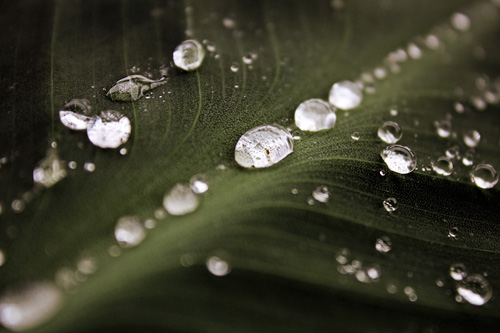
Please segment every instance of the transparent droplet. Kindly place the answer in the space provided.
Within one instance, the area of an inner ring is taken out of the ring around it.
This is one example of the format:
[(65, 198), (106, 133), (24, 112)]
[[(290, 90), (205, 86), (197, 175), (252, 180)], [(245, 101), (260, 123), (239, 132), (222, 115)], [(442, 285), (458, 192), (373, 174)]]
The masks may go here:
[(127, 141), (131, 132), (131, 124), (129, 118), (116, 111), (107, 110), (100, 113), (101, 114), (92, 118), (89, 123), (87, 129), (87, 135), (90, 141), (96, 146), (103, 148), (116, 148)]
[(454, 227), (450, 228), (450, 229), (448, 233), (448, 237), (451, 238), (456, 238), (458, 235), (458, 227)]
[(35, 183), (40, 184), (47, 188), (52, 186), (64, 178), (67, 174), (64, 163), (60, 160), (55, 150), (51, 148), (47, 153), (47, 157), (40, 161), (37, 167), (33, 171), (33, 179)]
[(368, 283), (372, 281), (371, 280), (364, 270), (357, 270), (355, 274), (355, 278), (360, 282), (364, 283)]
[(83, 274), (88, 275), (95, 273), (97, 269), (97, 263), (95, 258), (87, 256), (80, 259), (77, 264), (77, 268), (79, 272)]
[(476, 273), (465, 278), (457, 284), (457, 293), (464, 299), (471, 304), (477, 306), (481, 306), (487, 303), (491, 299), (493, 292), (491, 287), (489, 283), (485, 277)]
[(440, 288), (444, 286), (444, 281), (442, 279), (438, 278), (437, 280), (436, 278), (435, 284), (436, 282), (436, 286), (440, 287)]
[(330, 194), (329, 190), (327, 186), (319, 186), (312, 192), (312, 196), (316, 201), (324, 203), (328, 202), (330, 195)]
[(456, 146), (456, 145), (447, 149), (445, 153), (447, 157), (452, 158), (460, 158), (460, 155), (459, 146)]
[(305, 131), (316, 131), (333, 128), (336, 122), (335, 108), (328, 103), (320, 99), (310, 99), (300, 104), (295, 111), (295, 123), (298, 128)]
[(362, 91), (359, 85), (353, 82), (349, 81), (341, 81), (334, 84), (331, 89), (329, 93), (329, 102), (336, 107), (343, 110), (347, 110), (355, 108), (361, 104), (362, 98)]
[(256, 58), (253, 53), (248, 53), (242, 57), (242, 59), (245, 64), (250, 65), (252, 64), (254, 59)]
[(421, 58), (422, 56), (422, 52), (420, 48), (415, 44), (414, 43), (410, 43), (408, 46), (407, 50), (408, 54), (412, 59), (417, 60)]
[(380, 270), (376, 267), (369, 267), (366, 271), (367, 274), (369, 278), (373, 281), (377, 281), (380, 277)]
[(417, 160), (415, 155), (411, 149), (405, 146), (398, 145), (394, 145), (388, 147), (382, 151), (380, 155), (390, 170), (402, 174), (407, 174), (412, 172), (416, 168), (417, 164)]
[(444, 120), (434, 122), (437, 132), (438, 135), (443, 138), (447, 138), (450, 137), (452, 128), (452, 125), (450, 121), (446, 119)]
[(77, 167), (77, 162), (75, 161), (72, 161), (68, 162), (68, 167), (73, 170), (75, 170)]
[(454, 110), (458, 113), (461, 114), (465, 112), (465, 108), (463, 104), (459, 102), (455, 102), (454, 106)]
[(435, 172), (440, 175), (448, 176), (449, 174), (450, 176), (453, 171), (453, 167), (454, 169), (453, 163), (450, 159), (450, 158), (444, 156), (440, 156), (434, 163), (433, 161), (432, 167)]
[(158, 80), (154, 80), (141, 75), (130, 75), (117, 81), (115, 85), (108, 91), (106, 95), (114, 101), (127, 102), (136, 101), (142, 97), (144, 93), (159, 86), (166, 84), (167, 80), (163, 77)]
[(472, 166), (474, 162), (475, 156), (475, 152), (473, 149), (469, 149), (464, 155), (464, 156), (462, 159), (462, 161), (463, 165), (468, 166)]
[(386, 175), (386, 171), (384, 170), (380, 170), (379, 174), (384, 177)]
[(454, 13), (451, 18), (451, 23), (453, 27), (457, 30), (461, 31), (465, 31), (469, 30), (470, 26), (470, 20), (468, 16), (462, 13)]
[(394, 109), (391, 109), (389, 113), (390, 113), (390, 115), (395, 117), (396, 116), (398, 115), (398, 110)]
[(211, 256), (213, 257), (208, 258), (206, 262), (206, 266), (210, 273), (214, 275), (219, 277), (224, 276), (230, 273), (231, 269), (229, 263), (216, 256)]
[(94, 172), (95, 170), (95, 164), (91, 162), (85, 162), (83, 167), (86, 172)]
[(488, 189), (494, 187), (498, 182), (499, 176), (497, 172), (494, 167), (489, 164), (480, 164), (474, 167), (470, 173), (471, 181), (476, 184), (477, 187), (484, 189)]
[(376, 240), (375, 247), (378, 252), (385, 253), (389, 252), (392, 248), (392, 243), (389, 237), (385, 236), (382, 236)]
[(216, 51), (216, 46), (214, 42), (210, 41), (209, 40), (206, 44), (206, 47), (209, 52), (211, 52), (211, 53)]
[(350, 252), (347, 248), (341, 248), (337, 253), (336, 257), (336, 261), (340, 264), (342, 265), (346, 264), (349, 260)]
[(360, 138), (360, 133), (356, 131), (354, 132), (352, 132), (351, 135), (351, 139), (356, 140), (354, 141), (358, 141)]
[(230, 17), (226, 17), (224, 18), (223, 19), (223, 26), (228, 29), (234, 29), (236, 27), (236, 23), (234, 19)]
[(463, 138), (464, 142), (468, 147), (473, 148), (477, 147), (478, 143), (479, 144), (481, 137), (480, 133), (478, 131), (474, 130), (469, 130), (464, 133)]
[(307, 200), (307, 204), (311, 206), (314, 205), (315, 201), (313, 197), (308, 197)]
[(138, 245), (143, 241), (146, 236), (146, 231), (139, 217), (133, 216), (124, 216), (117, 221), (115, 228), (115, 237), (118, 243), (123, 247), (134, 247)]
[(277, 163), (293, 152), (293, 138), (289, 131), (282, 127), (277, 125), (263, 125), (254, 128), (243, 134), (238, 141), (235, 147), (235, 161), (241, 166), (247, 168), (255, 167), (256, 168), (262, 168), (269, 167)]
[(207, 183), (206, 178), (203, 174), (198, 174), (191, 177), (190, 182), (190, 186), (193, 192), (199, 194), (204, 193), (209, 189), (209, 185)]
[(383, 205), (386, 211), (388, 212), (392, 212), (396, 211), (398, 207), (398, 203), (396, 199), (392, 197), (390, 197), (383, 201)]
[(231, 68), (230, 66), (231, 71), (235, 73), (239, 71), (239, 63), (235, 62), (231, 65)]
[(393, 144), (398, 142), (402, 137), (402, 132), (399, 125), (397, 123), (390, 121), (388, 121), (383, 123), (381, 127), (378, 130), (378, 137), (383, 141), (389, 144)]
[(198, 41), (190, 39), (183, 42), (177, 46), (173, 54), (174, 64), (178, 67), (182, 69), (187, 71), (191, 71), (196, 69), (200, 67), (205, 56), (205, 52), (203, 47)]
[(60, 120), (64, 126), (65, 126), (73, 130), (86, 130), (87, 128), (88, 122), (90, 121), (91, 117), (85, 116), (87, 115), (80, 114), (70, 111), (61, 110), (59, 113)]
[(466, 266), (462, 263), (455, 263), (451, 265), (449, 270), (450, 274), (451, 277), (456, 281), (460, 281), (466, 277), (467, 275), (467, 270)]
[(16, 199), (11, 202), (11, 206), (12, 210), (16, 213), (20, 213), (20, 212), (24, 211), (26, 204), (26, 202), (22, 200), (18, 199)]
[(440, 42), (439, 38), (435, 35), (431, 35), (433, 34), (429, 35), (425, 38), (425, 44), (429, 49), (433, 49), (434, 50), (440, 47)]
[(298, 194), (299, 190), (298, 192), (298, 189), (294, 188), (291, 190), (291, 193), (295, 195)]
[(71, 99), (71, 100), (64, 104), (62, 108), (62, 110), (69, 111), (71, 111), (78, 114), (88, 115), (92, 114), (91, 113), (92, 108), (90, 102), (86, 99)]
[(14, 331), (23, 331), (35, 328), (52, 318), (58, 311), (62, 304), (63, 296), (60, 290), (53, 284), (49, 282), (32, 282), (11, 287), (6, 290), (0, 298), (0, 321), (3, 326)]
[(187, 214), (192, 212), (196, 210), (199, 204), (199, 200), (197, 196), (188, 184), (177, 183), (179, 184), (174, 185), (170, 191), (165, 195), (163, 201), (163, 205), (166, 210), (169, 214), (178, 216)]
[(377, 67), (376, 69), (375, 67), (374, 73), (373, 71), (375, 77), (380, 80), (386, 78), (387, 74), (387, 72), (385, 68), (381, 67)]

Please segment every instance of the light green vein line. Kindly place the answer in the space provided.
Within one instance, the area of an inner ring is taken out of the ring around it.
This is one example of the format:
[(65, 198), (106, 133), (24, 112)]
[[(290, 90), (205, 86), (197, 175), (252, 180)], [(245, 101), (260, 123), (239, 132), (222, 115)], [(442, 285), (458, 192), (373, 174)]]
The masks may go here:
[(198, 95), (198, 108), (197, 113), (189, 130), (185, 137), (181, 140), (181, 142), (178, 146), (178, 147), (188, 139), (191, 135), (194, 130), (194, 129), (198, 122), (201, 113), (202, 105), (202, 98), (201, 81), (198, 69), (196, 72), (197, 79)]
[(51, 124), (50, 137), (52, 141), (54, 134), (55, 109), (54, 102), (54, 54), (56, 38), (57, 25), (58, 23), (60, 12), (59, 6), (59, 1), (56, 1), (55, 5), (53, 23), (51, 41), (50, 67), (50, 98), (51, 120)]
[[(16, 163), (17, 159), (15, 159), (16, 143), (16, 99), (15, 94), (13, 100), (11, 123), (11, 137), (12, 139), (10, 155), (9, 159), (12, 161), (12, 165), (10, 173), (10, 178), (11, 180), (15, 179), (15, 170), (17, 170)], [(19, 45), (21, 38), (21, 32), (19, 32), (17, 36), (16, 44), (14, 52), (14, 61), (12, 69), (13, 73), (13, 77), (12, 82), (16, 82), (17, 78), (17, 60)], [(7, 182), (8, 186), (7, 189), (8, 197), (10, 198), (12, 194), (11, 182)]]
[[(160, 144), (160, 148), (162, 148), (165, 144), (171, 127), (172, 109), (171, 104), (170, 95), (167, 90), (166, 99), (167, 97), (168, 111), (167, 125)], [(168, 86), (165, 87), (168, 88)]]

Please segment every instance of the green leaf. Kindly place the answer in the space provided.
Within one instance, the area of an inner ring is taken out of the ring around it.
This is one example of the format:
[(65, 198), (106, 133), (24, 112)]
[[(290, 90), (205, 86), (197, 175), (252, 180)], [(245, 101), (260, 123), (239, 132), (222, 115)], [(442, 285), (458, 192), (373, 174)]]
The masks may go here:
[[(63, 307), (49, 320), (32, 330), (36, 332), (294, 331), (385, 332), (498, 331), (500, 310), (496, 293), (500, 288), (500, 193), (497, 186), (483, 191), (470, 182), (470, 167), (453, 157), (454, 173), (446, 177), (427, 169), (450, 148), (457, 146), (462, 157), (468, 152), (462, 135), (474, 129), (482, 135), (474, 156), (474, 164), (487, 163), (500, 169), (499, 88), (499, 1), (223, 1), (27, 1), (3, 2), (0, 9), (3, 26), (0, 40), (2, 69), (0, 127), (1, 152), (0, 199), (2, 204), (0, 246), (7, 258), (0, 275), (0, 286), (3, 293), (22, 282), (59, 281), (62, 269), (71, 270), (74, 285), (64, 293)], [(257, 170), (242, 169), (234, 161), (234, 146), (241, 135), (255, 126), (267, 124), (293, 125), (295, 107), (310, 98), (327, 99), (331, 84), (343, 80), (355, 80), (381, 67), (387, 76), (369, 84), (361, 106), (348, 112), (338, 110), (335, 129), (313, 133), (302, 132), (292, 154), (273, 167)], [(88, 98), (95, 114), (104, 110), (118, 110), (132, 120), (132, 134), (123, 151), (92, 146), (84, 132), (72, 132), (60, 123), (57, 112), (70, 98)], [(396, 121), (404, 131), (400, 144), (411, 147), (418, 159), (418, 169), (406, 176), (389, 171), (378, 154), (387, 146), (377, 136), (377, 128), (385, 121)], [(197, 174), (204, 174), (211, 189), (199, 196), (200, 206), (193, 214), (161, 217), (163, 196), (177, 183), (185, 183)], [(469, 274), (485, 274), (494, 295), (483, 307), (457, 301), (457, 283), (449, 275), (450, 264), (464, 263)], [(105, 97), (116, 81), (133, 73), (159, 78), (168, 67), (168, 82), (134, 102), (120, 103)], [(76, 162), (76, 169), (68, 168), (66, 177), (49, 189), (33, 185), (32, 171), (54, 143), (63, 163)], [(171, 65), (173, 49), (188, 37), (215, 45), (197, 71), (185, 72)], [(157, 223), (138, 247), (119, 249), (113, 233), (119, 218), (131, 215)], [(388, 66), (387, 55), (414, 42), (423, 53), (418, 61), (410, 57), (396, 68)], [(205, 264), (214, 255), (230, 265), (230, 273), (222, 277), (211, 275)], [(451, 27), (450, 19), (456, 11), (468, 15), (472, 24), (465, 33)], [(80, 259), (92, 257), (98, 269), (93, 274), (75, 273)], [(360, 273), (374, 266), (381, 276), (373, 281), (344, 271), (361, 265)], [(326, 185), (331, 193), (327, 203), (308, 200), (316, 187)], [(450, 138), (439, 137), (434, 122), (448, 119), (452, 125)], [(393, 248), (385, 254), (375, 250), (376, 239), (389, 236)], [(388, 214), (381, 203), (391, 196), (398, 200), (398, 210)], [(336, 261), (341, 249), (348, 249), (348, 267)], [(242, 58), (250, 52), (258, 55), (249, 66)], [(94, 172), (84, 171), (85, 162), (95, 164)], [(454, 110), (457, 101), (466, 107), (462, 114)], [(351, 139), (352, 132), (359, 132), (360, 140)], [(451, 228), (456, 228), (456, 237), (448, 237)]]

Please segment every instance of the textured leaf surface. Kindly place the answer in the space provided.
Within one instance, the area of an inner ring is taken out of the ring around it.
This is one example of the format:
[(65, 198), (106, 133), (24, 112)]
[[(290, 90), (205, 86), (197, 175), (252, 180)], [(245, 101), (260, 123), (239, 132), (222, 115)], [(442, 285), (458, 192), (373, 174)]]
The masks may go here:
[[(52, 280), (61, 266), (74, 269), (81, 256), (95, 257), (99, 269), (65, 297), (64, 308), (37, 332), (244, 331), (438, 332), (443, 331), (498, 330), (500, 307), (495, 291), (500, 289), (500, 194), (497, 187), (482, 191), (471, 183), (468, 168), (456, 159), (454, 173), (447, 178), (422, 169), (457, 144), (462, 155), (467, 151), (461, 135), (472, 128), (482, 133), (474, 163), (489, 163), (500, 169), (499, 105), (492, 103), (480, 112), (470, 100), (485, 93), (477, 87), (478, 77), (487, 74), (493, 88), (500, 70), (498, 8), (488, 1), (344, 1), (342, 9), (325, 1), (19, 1), (0, 4), (2, 64), (0, 128), (1, 154), (9, 160), (0, 170), (2, 208), (0, 243), (8, 258), (0, 273), (2, 290), (22, 281)], [(374, 93), (366, 93), (360, 107), (349, 112), (337, 111), (337, 125), (333, 130), (301, 134), (292, 155), (267, 170), (243, 170), (234, 161), (234, 144), (251, 127), (266, 124), (292, 125), (295, 107), (308, 98), (326, 98), (333, 82), (358, 79), (363, 73), (384, 65), (387, 54), (414, 42), (422, 49), (422, 58), (401, 63), (399, 71), (373, 83)], [(113, 232), (116, 221), (127, 214), (153, 220), (167, 190), (197, 173), (205, 173), (210, 187), (196, 212), (185, 216), (160, 218), (141, 245), (112, 258), (107, 251), (116, 243)], [(89, 98), (95, 112), (118, 109), (132, 120), (132, 134), (123, 157), (118, 150), (103, 150), (93, 146), (84, 133), (71, 132), (58, 121), (58, 110), (71, 98)], [(160, 67), (171, 66), (173, 48), (186, 38), (186, 31), (199, 41), (207, 40), (215, 45), (198, 71), (188, 73), (169, 67), (168, 83), (133, 103), (113, 102), (104, 95), (116, 81), (134, 72), (160, 78)], [(419, 169), (406, 176), (388, 172), (378, 153), (387, 146), (377, 136), (377, 128), (386, 120), (398, 121), (404, 133), (401, 143), (415, 150)], [(449, 266), (462, 261), (471, 273), (486, 273), (494, 297), (482, 308), (456, 302), (455, 282), (448, 276)], [(78, 167), (52, 188), (33, 191), (32, 170), (55, 139), (61, 160), (76, 162)], [(340, 273), (336, 257), (342, 247), (350, 250), (349, 260), (358, 260), (365, 268), (375, 265), (382, 275), (377, 282), (361, 283), (352, 275)], [(229, 262), (233, 270), (225, 277), (212, 276), (205, 267), (206, 259), (215, 255)], [(470, 32), (457, 32), (450, 28), (450, 16), (458, 11), (468, 14), (472, 22)], [(327, 185), (331, 193), (328, 203), (306, 203), (318, 185)], [(435, 120), (451, 119), (453, 135), (445, 140), (436, 134)], [(10, 204), (27, 192), (35, 194), (22, 212), (13, 212)], [(393, 243), (389, 253), (376, 252), (375, 239), (387, 235)], [(381, 201), (392, 196), (399, 201), (398, 211), (388, 214)], [(441, 45), (434, 51), (424, 44), (428, 33), (438, 37)], [(241, 58), (251, 51), (259, 56), (250, 67)], [(403, 288), (412, 286), (418, 298), (411, 303)], [(458, 100), (468, 107), (459, 115), (453, 106)], [(82, 168), (87, 161), (96, 164), (92, 174)], [(224, 27), (223, 18), (232, 18), (235, 28)], [(447, 237), (451, 227), (458, 227), (457, 238)], [(234, 62), (240, 66), (236, 74), (229, 69)], [(359, 132), (360, 140), (351, 139), (352, 132)]]

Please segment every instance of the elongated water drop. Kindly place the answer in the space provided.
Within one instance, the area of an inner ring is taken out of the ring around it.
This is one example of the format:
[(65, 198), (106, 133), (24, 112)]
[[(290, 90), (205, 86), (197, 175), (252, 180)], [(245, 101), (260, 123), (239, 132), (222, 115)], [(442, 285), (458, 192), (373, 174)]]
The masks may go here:
[(115, 228), (115, 237), (118, 243), (123, 247), (134, 247), (138, 245), (143, 241), (146, 236), (146, 231), (143, 224), (139, 218), (135, 216), (124, 216), (117, 221)]
[(380, 155), (390, 170), (402, 174), (406, 174), (411, 173), (415, 169), (417, 164), (417, 160), (415, 155), (411, 149), (405, 146), (399, 145), (394, 145), (388, 147), (382, 151)]
[(334, 84), (331, 89), (329, 95), (329, 103), (343, 110), (353, 109), (360, 105), (362, 98), (362, 91), (358, 84), (350, 81), (341, 81)]
[(42, 185), (48, 188), (52, 186), (57, 183), (64, 178), (67, 174), (64, 163), (60, 160), (57, 154), (56, 150), (51, 148), (47, 153), (47, 157), (43, 159), (33, 171), (33, 178), (34, 182)]
[(460, 281), (464, 279), (467, 275), (467, 270), (466, 266), (462, 263), (455, 263), (451, 265), (449, 270), (450, 274), (451, 277), (456, 281)]
[(444, 156), (440, 156), (434, 163), (433, 161), (432, 167), (434, 171), (438, 174), (446, 176), (450, 175), (453, 171), (453, 163), (450, 159), (450, 158)]
[(101, 114), (92, 118), (87, 127), (87, 134), (90, 141), (96, 146), (103, 148), (116, 148), (127, 141), (131, 132), (131, 124), (129, 118), (116, 111), (107, 110), (100, 113)]
[(494, 167), (489, 164), (480, 164), (474, 167), (470, 173), (471, 181), (476, 184), (477, 187), (484, 189), (488, 189), (494, 187), (498, 182), (499, 176), (497, 172)]
[(398, 207), (398, 203), (396, 199), (392, 197), (390, 197), (383, 201), (383, 205), (386, 211), (388, 212), (392, 212), (396, 211)]
[(251, 129), (242, 135), (235, 146), (235, 161), (241, 166), (247, 168), (255, 167), (256, 168), (262, 168), (269, 167), (277, 163), (293, 152), (293, 138), (290, 132), (281, 126), (275, 125), (263, 125)]
[(163, 205), (166, 210), (169, 214), (178, 216), (187, 214), (195, 211), (199, 204), (198, 198), (189, 185), (190, 184), (186, 184), (178, 183), (164, 196)]
[(178, 67), (186, 71), (191, 71), (196, 69), (200, 67), (202, 63), (205, 56), (205, 52), (203, 46), (196, 40), (191, 39), (183, 42), (177, 46), (173, 54), (174, 64)]
[(117, 81), (115, 85), (108, 91), (106, 95), (110, 98), (115, 101), (127, 102), (131, 101), (135, 101), (141, 98), (144, 94), (146, 92), (159, 86), (166, 84), (167, 80), (164, 78), (157, 80), (150, 79), (141, 75), (130, 75), (126, 77)]
[(479, 143), (481, 138), (481, 136), (479, 132), (475, 130), (470, 130), (466, 132), (465, 132), (463, 136), (464, 143), (469, 147), (471, 148), (475, 148)]
[(402, 137), (402, 132), (400, 127), (396, 122), (388, 121), (383, 123), (381, 127), (378, 130), (378, 137), (383, 141), (389, 144), (393, 144), (398, 142)]
[(392, 248), (392, 243), (389, 237), (387, 236), (382, 236), (376, 240), (375, 247), (378, 252), (385, 253), (389, 252)]
[(295, 123), (298, 128), (305, 131), (316, 131), (333, 128), (335, 124), (336, 120), (335, 108), (328, 103), (320, 99), (310, 99), (300, 104), (295, 111)]
[(193, 192), (198, 194), (205, 193), (209, 188), (205, 175), (201, 174), (198, 174), (191, 177), (190, 182), (190, 186)]
[(461, 296), (468, 302), (473, 305), (477, 306), (481, 306), (487, 303), (491, 298), (493, 293), (490, 284), (484, 276), (477, 274), (473, 274), (465, 278), (457, 284), (457, 293)]

